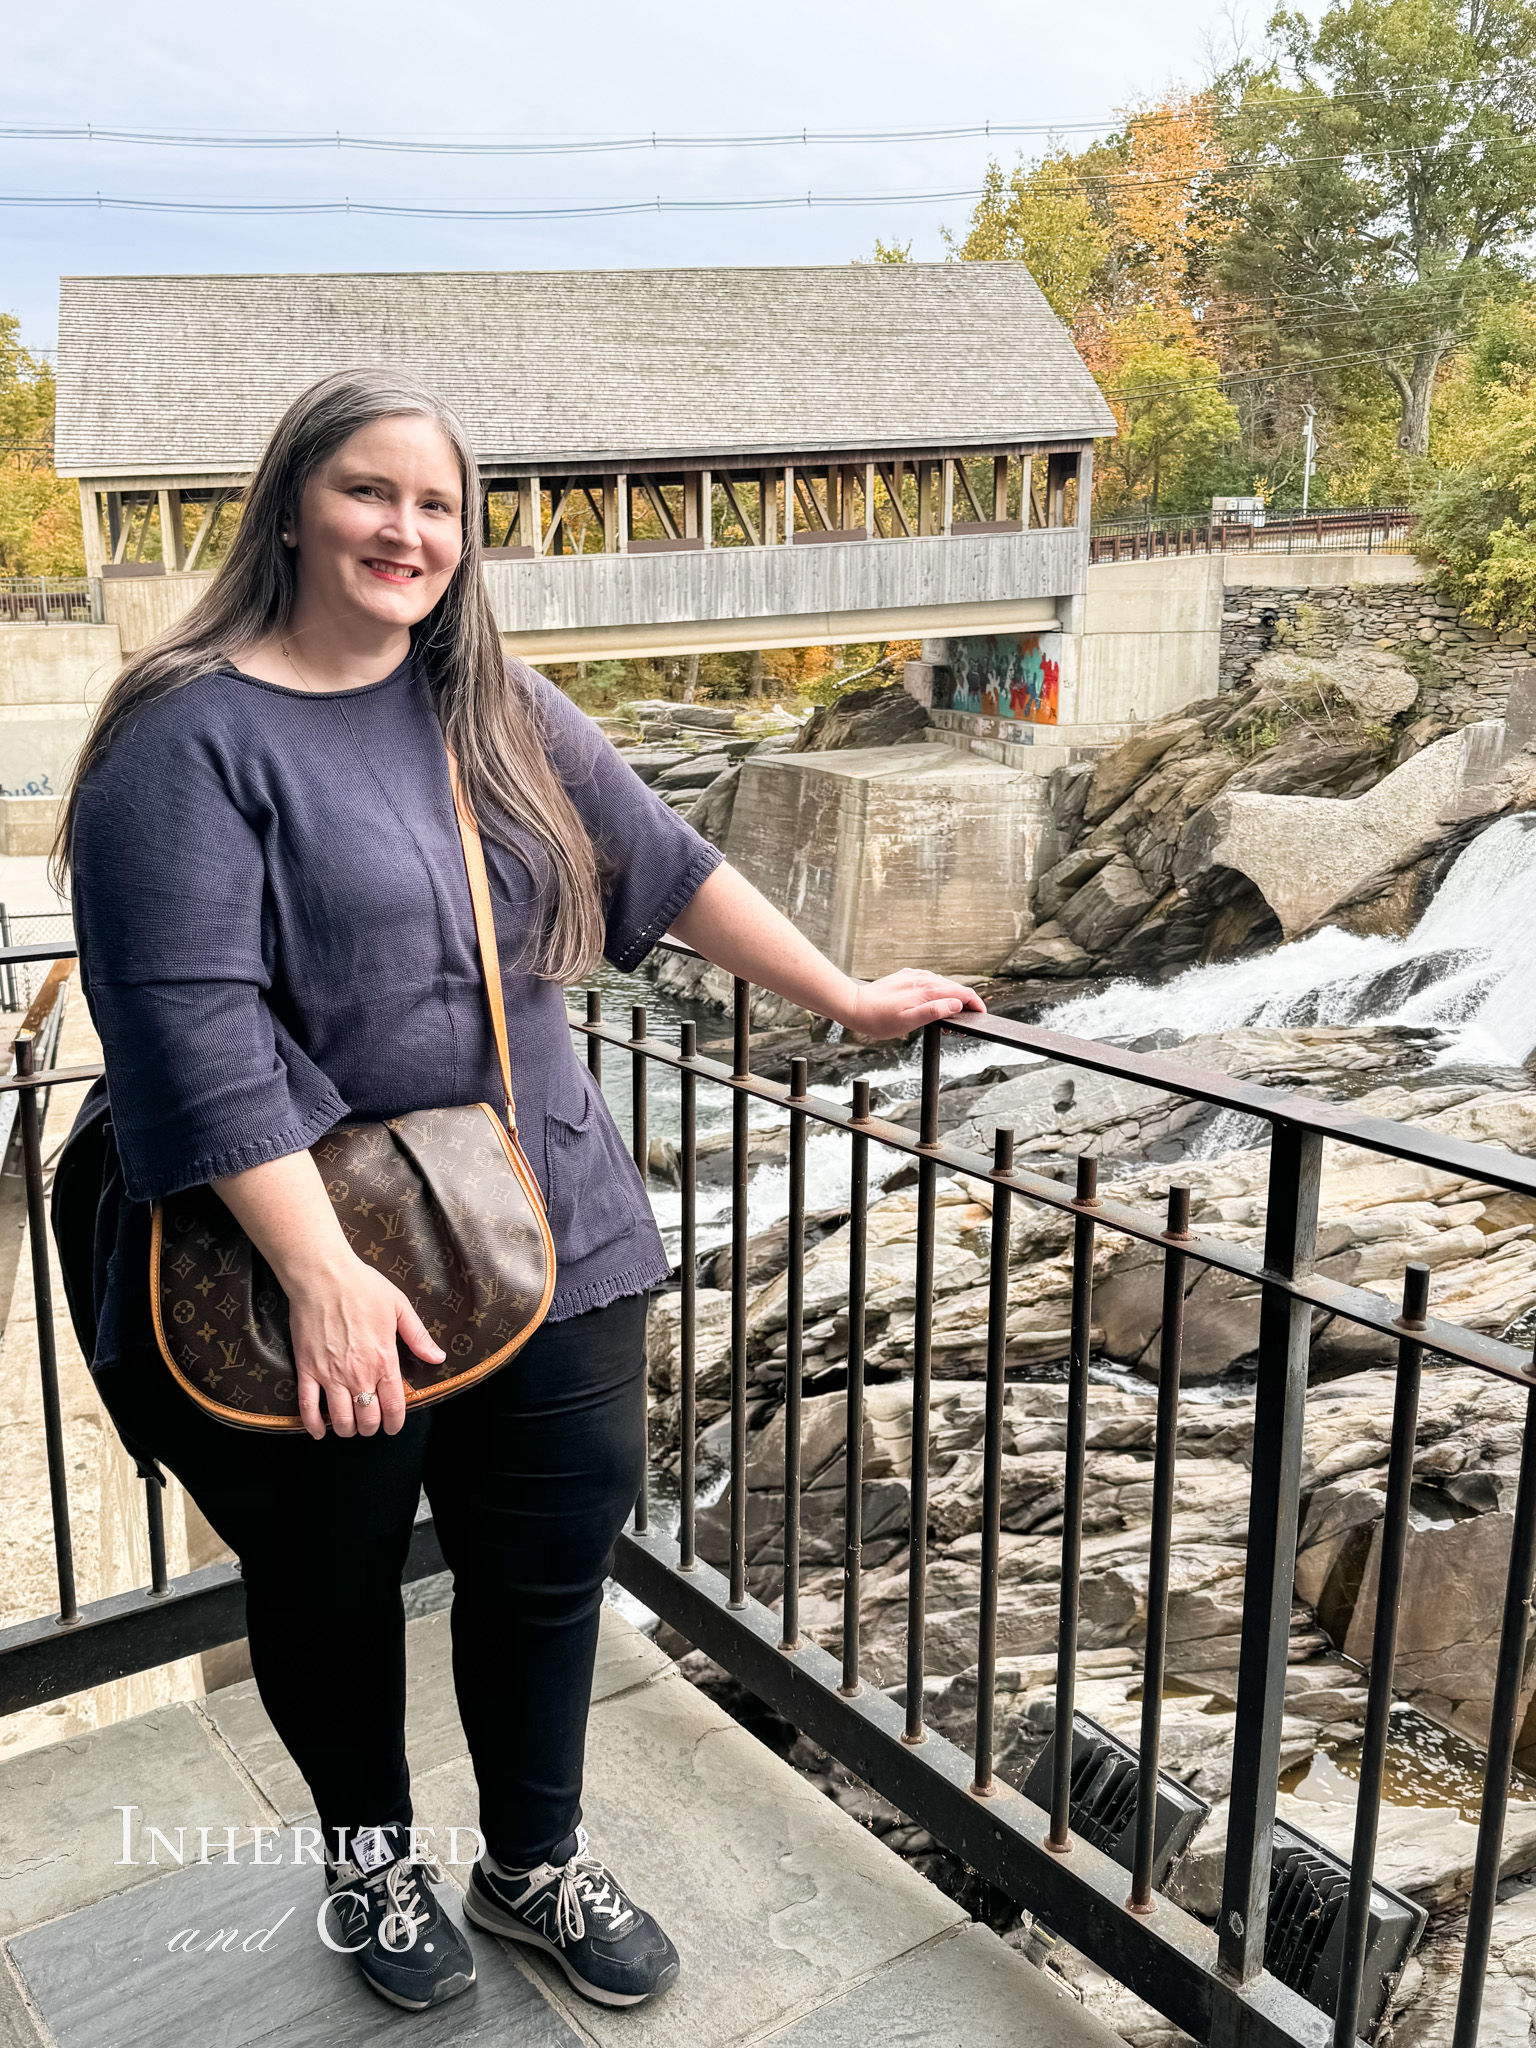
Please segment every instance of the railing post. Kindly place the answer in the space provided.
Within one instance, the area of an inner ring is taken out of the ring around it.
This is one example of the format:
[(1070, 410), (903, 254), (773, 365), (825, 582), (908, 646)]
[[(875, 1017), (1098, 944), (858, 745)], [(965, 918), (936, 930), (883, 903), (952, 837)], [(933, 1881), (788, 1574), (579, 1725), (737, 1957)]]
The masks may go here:
[[(748, 1095), (738, 1087), (732, 1094), (732, 1270), (730, 1336), (730, 1605), (741, 1608), (746, 1602), (746, 1557), (747, 1368), (746, 1364), (747, 1270), (747, 1212), (749, 1165)], [(750, 983), (739, 977), (734, 979), (734, 1080), (744, 1080), (750, 1074)]]
[[(1357, 2035), (1385, 1763), (1389, 1739), (1399, 1606), (1406, 1552), (1423, 1346), (1406, 1336), (1399, 1344), (1392, 1435), (1380, 1539), (1368, 1700), (1361, 1758), (1344, 1941), (1333, 2037), (1335, 2048), (1353, 2048)], [(1430, 1268), (1416, 1261), (1406, 1268), (1400, 1321), (1406, 1326), (1422, 1328), (1427, 1314)]]
[[(588, 1069), (593, 1080), (601, 1087), (602, 1075), (602, 1039), (589, 1033), (586, 1039), (586, 1054)], [(601, 991), (589, 990), (586, 995), (586, 1016), (589, 1026), (602, 1023), (602, 1002)]]
[[(804, 1370), (803, 1348), (804, 1320), (806, 1117), (803, 1109), (790, 1108), (788, 1255), (786, 1274), (786, 1339), (783, 1494), (783, 1566), (781, 1648), (792, 1653), (799, 1645), (798, 1602), (802, 1468), (801, 1447)], [(790, 1062), (790, 1102), (803, 1102), (808, 1091), (809, 1069), (807, 1058), (797, 1057)]]
[[(985, 1411), (983, 1454), (983, 1498), (975, 1753), (972, 1793), (988, 1797), (994, 1790), (993, 1768), (1003, 1429), (1006, 1392), (1006, 1358), (1012, 1190), (994, 1180), (990, 1240)], [(1015, 1133), (1006, 1127), (994, 1131), (993, 1172), (999, 1174), (1012, 1172)]]
[(1076, 1200), (1081, 1207), (1074, 1220), (1071, 1328), (1057, 1660), (1054, 1761), (1051, 1818), (1047, 1847), (1061, 1854), (1071, 1849), (1070, 1809), (1075, 1719), (1075, 1665), (1080, 1612), (1082, 1523), (1085, 1480), (1088, 1375), (1091, 1349), (1093, 1267), (1096, 1227), (1092, 1211), (1097, 1205), (1097, 1158), (1084, 1154), (1077, 1161)]
[[(918, 1163), (917, 1258), (911, 1422), (906, 1705), (905, 1741), (913, 1745), (924, 1739), (923, 1707), (926, 1601), (926, 1557), (930, 1440), (932, 1333), (938, 1166), (932, 1158), (923, 1158)], [(919, 1138), (924, 1147), (938, 1145), (942, 1026), (930, 1023), (924, 1030)]]
[[(1171, 1543), (1176, 1481), (1177, 1434), (1185, 1302), (1185, 1255), (1174, 1242), (1165, 1249), (1161, 1323), (1158, 1344), (1157, 1409), (1145, 1651), (1137, 1803), (1129, 1908), (1138, 1914), (1151, 1912), (1160, 1752), (1160, 1723), (1165, 1677), (1166, 1637), (1171, 1585)], [(1166, 1235), (1175, 1241), (1189, 1237), (1190, 1191), (1186, 1185), (1169, 1188)]]
[[(631, 1057), (631, 1096), (632, 1154), (644, 1188), (648, 1183), (647, 1061), (643, 1051), (635, 1050)], [(642, 1387), (642, 1403), (645, 1411), (644, 1446), (641, 1481), (635, 1509), (635, 1529), (642, 1534), (648, 1531), (650, 1486), (648, 1416), (649, 1391), (648, 1382)], [(648, 1036), (647, 1012), (644, 1005), (632, 1006), (631, 1041), (638, 1048)]]
[[(14, 1012), (18, 1006), (16, 994), (14, 969), (8, 962), (4, 969), (4, 1008)], [(0, 943), (8, 950), (13, 942), (8, 911), (4, 904), (0, 902)]]
[[(1312, 1310), (1279, 1286), (1265, 1284), (1261, 1296), (1253, 1457), (1233, 1769), (1222, 1907), (1218, 1927), (1219, 1959), (1225, 1976), (1243, 1985), (1262, 1972), (1294, 1572), (1305, 1391)], [(1323, 1137), (1278, 1120), (1272, 1126), (1265, 1238), (1265, 1268), (1282, 1280), (1295, 1279), (1310, 1270), (1315, 1250)], [(1223, 2024), (1234, 2015), (1222, 2004)]]
[(1528, 1394), (1496, 1670), (1478, 1836), (1452, 2048), (1476, 2048), (1498, 1888), (1510, 1776), (1518, 1727), (1536, 1560), (1536, 1388)]
[[(43, 1183), (40, 1121), (36, 1089), (21, 1089), (19, 1111), (34, 1290), (39, 1363), (61, 1623), (73, 1623), (78, 1617), (54, 1328), (48, 1229)], [(34, 1071), (35, 1048), (32, 1033), (23, 1031), (14, 1040), (17, 1077), (30, 1076)]]
[[(861, 1633), (863, 1452), (869, 1138), (856, 1129), (851, 1140), (849, 1248), (849, 1318), (845, 1437), (844, 1598), (841, 1692), (850, 1697), (858, 1695)], [(870, 1082), (862, 1077), (853, 1083), (852, 1114), (855, 1124), (867, 1123), (871, 1109)]]
[[(680, 1301), (679, 1412), (680, 1460), (679, 1569), (690, 1572), (696, 1565), (696, 1204), (696, 1075), (685, 1066), (681, 1075), (680, 1149), (681, 1205), (680, 1252), (681, 1297)], [(680, 1028), (680, 1052), (686, 1062), (697, 1057), (697, 1024), (685, 1019)]]

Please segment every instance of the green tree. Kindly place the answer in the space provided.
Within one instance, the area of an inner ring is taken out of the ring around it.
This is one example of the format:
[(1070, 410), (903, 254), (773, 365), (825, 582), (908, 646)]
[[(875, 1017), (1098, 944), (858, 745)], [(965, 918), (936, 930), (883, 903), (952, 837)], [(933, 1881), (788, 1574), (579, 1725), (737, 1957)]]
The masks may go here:
[(1462, 431), (1471, 451), (1460, 472), (1423, 501), (1415, 542), (1440, 591), (1482, 624), (1498, 629), (1536, 627), (1536, 326), (1536, 309), (1528, 304), (1494, 309), (1483, 321), (1468, 357), (1468, 409), (1475, 423)]
[(1315, 26), (1298, 12), (1273, 18), (1274, 63), (1237, 79), (1228, 129), (1232, 157), (1253, 180), (1218, 265), (1223, 284), (1265, 334), (1268, 360), (1375, 357), (1397, 396), (1399, 446), (1412, 457), (1428, 454), (1432, 395), (1441, 362), (1465, 335), (1475, 305), (1507, 291), (1527, 267), (1523, 242), (1536, 220), (1536, 155), (1530, 133), (1536, 113), (1536, 4), (1531, 0), (1335, 0)]
[(1027, 266), (1056, 315), (1070, 326), (1092, 295), (1095, 282), (1111, 251), (1111, 232), (1076, 174), (1073, 159), (1058, 151), (1035, 165), (1020, 163), (1008, 173), (995, 160), (988, 165), (982, 193), (963, 239), (942, 230), (951, 255), (962, 260), (1021, 261)]
[(1240, 424), (1236, 410), (1221, 388), (1216, 364), (1187, 346), (1150, 341), (1126, 354), (1110, 395), (1122, 427), (1117, 439), (1098, 443), (1102, 475), (1100, 502), (1105, 511), (1140, 502), (1150, 510), (1190, 510), (1209, 497), (1226, 449), (1237, 439)]

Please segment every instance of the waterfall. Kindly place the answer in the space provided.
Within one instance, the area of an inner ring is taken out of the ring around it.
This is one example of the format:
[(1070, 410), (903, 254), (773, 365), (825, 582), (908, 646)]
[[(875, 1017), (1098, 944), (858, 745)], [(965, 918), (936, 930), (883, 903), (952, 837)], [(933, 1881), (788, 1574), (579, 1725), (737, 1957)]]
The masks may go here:
[(1452, 1036), (1442, 1060), (1487, 1065), (1518, 1065), (1536, 1048), (1536, 815), (1500, 819), (1459, 855), (1414, 931), (1403, 940), (1356, 936), (1331, 927), (1255, 958), (1189, 969), (1163, 985), (1117, 982), (1102, 991), (1056, 1005), (1042, 1020), (1048, 1027), (1092, 1039), (1135, 1038), (1172, 1025), (1185, 1037), (1246, 1025), (1389, 1023), (1437, 1027)]

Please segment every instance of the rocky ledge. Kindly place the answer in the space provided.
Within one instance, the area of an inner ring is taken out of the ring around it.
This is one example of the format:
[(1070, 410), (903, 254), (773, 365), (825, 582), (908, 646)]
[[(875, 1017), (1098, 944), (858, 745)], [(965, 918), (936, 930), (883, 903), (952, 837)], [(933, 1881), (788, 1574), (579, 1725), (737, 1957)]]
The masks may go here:
[[(1391, 2038), (1439, 2048), (1454, 2001), (1457, 1932), (1465, 1915), (1526, 1395), (1521, 1387), (1430, 1360), (1425, 1371), (1396, 1677), (1398, 1699), (1377, 1873), (1431, 1912), (1430, 1933), (1394, 1992)], [(1220, 1903), (1255, 1425), (1251, 1375), (1259, 1302), (1252, 1284), (1191, 1266), (1179, 1428), (1163, 1761), (1212, 1807), (1165, 1889), (1207, 1921)], [(1319, 1313), (1314, 1323), (1279, 1804), (1282, 1816), (1349, 1856), (1395, 1383), (1386, 1346)], [(1070, 1218), (1017, 1201), (1010, 1242), (995, 1739), (1000, 1774), (1021, 1786), (1053, 1728), (1070, 1314)], [(1160, 1254), (1103, 1228), (1096, 1242), (1078, 1707), (1134, 1743), (1146, 1610), (1161, 1285)], [(939, 1182), (926, 1592), (926, 1718), (965, 1747), (974, 1734), (980, 1604), (985, 1329), (993, 1211), (986, 1181), (956, 1176)], [(1159, 1091), (1035, 1065), (947, 1093), (945, 1122), (956, 1141), (985, 1151), (993, 1126), (1015, 1126), (1022, 1160), (1065, 1181), (1080, 1150), (1101, 1156), (1104, 1195), (1157, 1214), (1171, 1177), (1190, 1185), (1196, 1229), (1248, 1247), (1261, 1243), (1268, 1154), (1262, 1145), (1201, 1157), (1208, 1113)], [(1495, 1333), (1536, 1308), (1536, 1204), (1471, 1181), (1330, 1143), (1325, 1152), (1318, 1248), (1325, 1272), (1393, 1301), (1408, 1261), (1429, 1264), (1434, 1311)], [(916, 1287), (916, 1197), (910, 1187), (884, 1192), (869, 1207), (861, 1627), (868, 1680), (903, 1697), (911, 1544), (911, 1364)], [(1356, 1108), (1527, 1154), (1536, 1143), (1536, 1094), (1522, 1074), (1460, 1081), (1430, 1067), (1437, 1036), (1360, 1028), (1236, 1031), (1163, 1049), (1194, 1064), (1352, 1100)], [(842, 1210), (817, 1214), (806, 1259), (800, 1611), (805, 1632), (833, 1649), (841, 1642), (849, 1238)], [(750, 1589), (771, 1605), (782, 1595), (786, 1231), (782, 1224), (749, 1242), (747, 1540)], [(1490, 2000), (1529, 2033), (1536, 1959), (1536, 1661), (1526, 1669)], [(697, 1378), (703, 1470), (724, 1460), (729, 1369), (729, 1298), (715, 1253), (698, 1289)], [(1176, 2032), (1061, 1942), (1014, 1926), (1127, 2041), (1165, 2048)], [(795, 1758), (943, 1883), (966, 1882), (928, 1837), (800, 1740)], [(680, 1348), (676, 1294), (654, 1304), (649, 1351), (655, 1442), (675, 1445)], [(699, 1551), (714, 1564), (728, 1560), (729, 1491), (699, 1513)], [(1008, 1902), (969, 1901), (1003, 1925)]]

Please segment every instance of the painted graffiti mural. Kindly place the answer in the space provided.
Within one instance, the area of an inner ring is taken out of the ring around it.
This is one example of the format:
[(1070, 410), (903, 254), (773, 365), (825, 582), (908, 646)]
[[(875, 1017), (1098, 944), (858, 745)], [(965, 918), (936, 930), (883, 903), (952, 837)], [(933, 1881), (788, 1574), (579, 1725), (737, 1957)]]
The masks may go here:
[(949, 666), (935, 671), (934, 707), (1004, 720), (1052, 725), (1057, 723), (1060, 673), (1060, 633), (1046, 632), (952, 639), (948, 644)]

